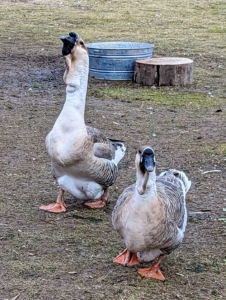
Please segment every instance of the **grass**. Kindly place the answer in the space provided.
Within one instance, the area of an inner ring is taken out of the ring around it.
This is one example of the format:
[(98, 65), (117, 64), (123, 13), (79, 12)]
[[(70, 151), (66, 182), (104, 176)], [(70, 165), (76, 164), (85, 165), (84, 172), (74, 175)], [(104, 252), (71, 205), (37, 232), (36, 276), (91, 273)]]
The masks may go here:
[[(225, 5), (218, 1), (175, 1), (172, 3), (166, 0), (161, 1), (161, 6), (153, 2), (141, 1), (132, 1), (128, 6), (128, 2), (114, 1), (68, 1), (58, 2), (49, 0), (44, 3), (41, 1), (17, 2), (9, 6), (10, 1), (3, 1), (1, 8), (1, 20), (0, 27), (1, 33), (0, 37), (4, 40), (3, 48), (15, 39), (18, 40), (16, 52), (21, 52), (27, 48), (42, 47), (47, 44), (47, 48), (45, 51), (49, 52), (48, 46), (58, 45), (59, 38), (62, 34), (66, 34), (72, 29), (77, 31), (85, 38), (86, 42), (101, 40), (122, 40), (148, 42), (154, 42), (156, 46), (157, 51), (165, 51), (170, 54), (174, 53), (178, 54), (185, 53), (192, 56), (198, 53), (209, 53), (217, 55), (223, 55), (223, 48), (225, 48), (226, 43), (222, 37), (224, 33), (224, 17), (226, 10)], [(221, 44), (222, 50), (217, 47)]]
[(222, 157), (225, 157), (226, 160), (226, 143), (222, 142), (224, 143), (214, 144), (210, 145), (204, 148), (203, 151), (206, 155), (210, 156), (214, 155), (218, 155)]
[(207, 107), (219, 105), (225, 100), (217, 96), (215, 96), (199, 92), (186, 92), (178, 90), (171, 88), (160, 88), (156, 89), (152, 87), (141, 87), (137, 85), (131, 84), (122, 85), (114, 86), (110, 84), (110, 86), (98, 87), (93, 87), (89, 90), (88, 95), (93, 96), (104, 99), (108, 98), (125, 100), (131, 101), (140, 100), (155, 106), (159, 106), (163, 105), (171, 107), (183, 107), (192, 108)]

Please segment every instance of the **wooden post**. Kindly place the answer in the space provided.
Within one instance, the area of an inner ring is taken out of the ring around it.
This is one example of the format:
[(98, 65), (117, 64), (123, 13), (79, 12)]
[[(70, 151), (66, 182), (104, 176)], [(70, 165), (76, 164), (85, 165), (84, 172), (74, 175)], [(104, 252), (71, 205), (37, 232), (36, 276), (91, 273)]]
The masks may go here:
[(160, 58), (149, 58), (136, 61), (135, 65), (134, 78), (134, 82), (145, 85), (156, 86), (170, 85), (177, 86), (184, 86), (192, 83), (193, 77), (193, 60), (185, 58), (169, 57), (164, 57)]

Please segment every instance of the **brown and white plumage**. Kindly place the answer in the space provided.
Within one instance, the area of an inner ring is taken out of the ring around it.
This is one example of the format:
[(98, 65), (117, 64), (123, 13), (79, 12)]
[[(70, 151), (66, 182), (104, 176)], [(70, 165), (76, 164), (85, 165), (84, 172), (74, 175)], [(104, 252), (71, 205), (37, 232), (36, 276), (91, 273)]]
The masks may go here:
[(144, 272), (141, 268), (139, 272), (142, 276), (158, 278), (156, 279), (165, 280), (158, 267), (160, 261), (160, 257), (171, 252), (179, 246), (182, 242), (187, 222), (187, 214), (185, 198), (191, 184), (184, 172), (172, 169), (162, 173), (157, 177), (155, 171), (155, 158), (153, 149), (148, 146), (140, 147), (135, 159), (137, 182), (130, 186), (120, 195), (112, 214), (112, 219), (113, 225), (123, 240), (127, 249), (114, 260), (115, 262), (130, 266), (142, 262), (149, 262), (159, 258), (157, 265), (153, 265), (157, 268), (154, 272), (152, 267)]
[[(123, 157), (125, 153), (125, 147), (123, 143), (119, 141), (113, 142), (98, 130), (85, 125), (84, 116), (87, 88), (88, 80), (89, 60), (88, 51), (82, 39), (75, 33), (71, 32), (68, 36), (60, 37), (64, 44), (62, 52), (65, 59), (66, 69), (63, 78), (66, 85), (66, 100), (62, 110), (53, 127), (46, 138), (46, 144), (47, 150), (51, 158), (52, 171), (60, 187), (60, 191), (56, 203), (45, 206), (39, 208), (52, 212), (62, 212), (66, 210), (64, 202), (64, 191), (68, 192), (77, 198), (86, 202), (86, 204), (93, 208), (103, 207), (108, 200), (109, 194), (108, 188), (114, 183), (117, 177), (118, 170), (117, 166), (119, 162)], [(92, 203), (88, 203), (89, 199)]]

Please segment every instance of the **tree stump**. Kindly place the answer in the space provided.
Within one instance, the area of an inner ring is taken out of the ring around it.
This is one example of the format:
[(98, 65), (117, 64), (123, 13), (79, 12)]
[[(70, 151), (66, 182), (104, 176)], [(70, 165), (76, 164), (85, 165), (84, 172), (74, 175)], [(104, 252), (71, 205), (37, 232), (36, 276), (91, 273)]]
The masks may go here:
[(192, 84), (193, 76), (193, 60), (185, 58), (169, 57), (164, 57), (160, 58), (149, 58), (136, 61), (135, 65), (134, 78), (134, 82), (145, 85), (156, 86), (170, 85), (177, 86), (182, 86)]

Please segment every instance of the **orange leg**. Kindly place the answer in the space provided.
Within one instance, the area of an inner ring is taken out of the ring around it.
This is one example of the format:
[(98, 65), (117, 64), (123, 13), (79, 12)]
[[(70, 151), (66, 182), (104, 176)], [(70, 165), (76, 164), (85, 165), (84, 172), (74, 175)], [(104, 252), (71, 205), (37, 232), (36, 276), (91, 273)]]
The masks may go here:
[(132, 266), (140, 263), (139, 261), (136, 253), (133, 253), (126, 248), (123, 252), (118, 255), (113, 261), (113, 262), (121, 264), (125, 266)]
[(90, 202), (85, 202), (84, 204), (89, 207), (95, 209), (99, 208), (103, 208), (105, 206), (108, 201), (109, 195), (109, 188), (106, 188), (104, 191), (104, 193), (101, 198), (101, 199), (96, 201)]
[(162, 273), (159, 268), (159, 265), (161, 261), (163, 256), (159, 256), (159, 257), (156, 263), (152, 266), (148, 268), (140, 269), (139, 268), (138, 273), (142, 276), (149, 278), (154, 278), (159, 280), (164, 281), (165, 279)]
[(40, 209), (43, 210), (50, 212), (58, 213), (65, 212), (66, 210), (66, 206), (64, 202), (64, 190), (62, 189), (60, 189), (57, 199), (56, 203), (53, 203), (45, 206), (45, 205), (40, 206)]

